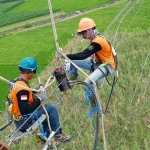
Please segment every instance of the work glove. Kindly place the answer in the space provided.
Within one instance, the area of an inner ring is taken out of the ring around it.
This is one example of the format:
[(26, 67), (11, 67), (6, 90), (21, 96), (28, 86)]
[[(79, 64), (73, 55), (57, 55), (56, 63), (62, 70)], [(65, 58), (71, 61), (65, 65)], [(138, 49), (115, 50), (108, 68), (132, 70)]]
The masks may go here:
[(42, 89), (44, 87), (43, 84), (39, 83), (35, 88), (37, 90)]
[(45, 101), (43, 100), (47, 99), (47, 96), (46, 92), (43, 92), (39, 94), (37, 98), (38, 98), (42, 101)]

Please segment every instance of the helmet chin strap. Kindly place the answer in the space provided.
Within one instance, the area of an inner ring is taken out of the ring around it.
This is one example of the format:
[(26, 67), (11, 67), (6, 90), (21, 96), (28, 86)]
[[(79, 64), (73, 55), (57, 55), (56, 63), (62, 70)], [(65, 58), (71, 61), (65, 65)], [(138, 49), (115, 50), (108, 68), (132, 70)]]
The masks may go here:
[(87, 34), (86, 39), (94, 40), (93, 39), (100, 33), (95, 29), (89, 28), (91, 29), (88, 29), (86, 30)]

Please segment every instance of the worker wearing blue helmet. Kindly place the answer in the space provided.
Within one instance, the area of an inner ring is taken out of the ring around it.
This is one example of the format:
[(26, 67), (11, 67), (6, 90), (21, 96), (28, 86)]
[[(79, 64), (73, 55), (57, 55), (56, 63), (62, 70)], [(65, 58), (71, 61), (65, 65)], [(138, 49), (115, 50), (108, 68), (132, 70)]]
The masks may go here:
[[(30, 127), (34, 121), (38, 119), (41, 115), (45, 113), (42, 106), (40, 106), (42, 102), (46, 99), (47, 99), (47, 95), (45, 91), (41, 93), (37, 96), (29, 89), (23, 88), (18, 86), (14, 86), (11, 90), (12, 108), (11, 113), (13, 116), (15, 124), (17, 128), (21, 127), (20, 130), (22, 132), (26, 132), (26, 129)], [(35, 58), (31, 57), (27, 57), (23, 59), (22, 59), (19, 65), (20, 75), (16, 80), (15, 78), (15, 83), (24, 87), (30, 88), (28, 81), (32, 79), (37, 70), (37, 62)], [(58, 140), (62, 142), (67, 142), (71, 141), (72, 137), (63, 132), (60, 126), (58, 110), (56, 104), (52, 103), (48, 103), (44, 105), (46, 109), (49, 116), (49, 119), (52, 131), (57, 132), (54, 136), (56, 140)], [(49, 137), (50, 133), (47, 119), (46, 119), (41, 123), (43, 124), (43, 128), (44, 136)], [(29, 117), (28, 121), (22, 126), (21, 126), (24, 123), (28, 117)], [(36, 114), (34, 113), (37, 108)]]

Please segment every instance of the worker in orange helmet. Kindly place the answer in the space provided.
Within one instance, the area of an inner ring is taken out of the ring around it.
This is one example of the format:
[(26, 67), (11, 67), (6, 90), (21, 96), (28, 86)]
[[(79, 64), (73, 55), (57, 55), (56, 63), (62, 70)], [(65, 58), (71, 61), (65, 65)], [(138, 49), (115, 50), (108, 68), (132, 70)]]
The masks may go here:
[[(78, 32), (77, 30), (77, 35), (81, 35), (84, 39), (86, 39), (90, 40), (90, 44), (86, 49), (81, 52), (73, 54), (67, 54), (66, 56), (70, 59), (71, 59), (73, 63), (74, 63), (79, 67), (83, 68), (84, 69), (90, 70), (91, 74), (88, 76), (95, 82), (108, 75), (113, 73), (115, 69), (115, 62), (111, 44), (104, 37), (100, 36), (98, 31), (97, 31), (95, 22), (92, 19), (88, 18), (82, 18), (79, 23)], [(94, 107), (96, 106), (94, 95), (92, 91), (93, 90), (94, 92), (94, 87), (91, 80), (88, 78), (86, 78), (85, 81), (86, 84), (88, 84), (88, 86), (84, 86), (85, 93), (87, 97), (87, 95), (91, 102), (91, 106)], [(78, 75), (78, 71), (76, 67), (75, 67), (71, 64), (68, 77), (69, 77), (70, 80), (76, 80)]]

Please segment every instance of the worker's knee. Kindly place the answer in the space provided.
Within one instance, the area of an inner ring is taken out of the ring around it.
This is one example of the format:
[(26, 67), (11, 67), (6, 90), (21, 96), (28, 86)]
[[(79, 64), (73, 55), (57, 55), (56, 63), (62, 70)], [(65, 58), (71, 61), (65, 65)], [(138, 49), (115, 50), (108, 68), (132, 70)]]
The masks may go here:
[(52, 103), (49, 103), (45, 104), (45, 107), (48, 112), (52, 113), (53, 112), (58, 113), (58, 108), (56, 104), (51, 102)]

